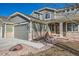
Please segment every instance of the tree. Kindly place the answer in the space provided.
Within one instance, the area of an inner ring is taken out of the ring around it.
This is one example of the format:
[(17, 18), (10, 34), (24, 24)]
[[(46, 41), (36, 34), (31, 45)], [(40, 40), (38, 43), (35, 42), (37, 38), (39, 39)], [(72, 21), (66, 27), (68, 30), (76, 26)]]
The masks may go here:
[[(79, 9), (77, 9), (72, 13), (68, 13), (64, 14), (65, 19), (67, 19), (71, 21), (72, 21), (74, 17), (77, 17), (77, 13), (79, 10)], [(68, 5), (64, 8), (70, 9), (70, 7), (75, 8), (75, 7), (79, 8), (79, 4), (77, 3), (73, 3), (75, 4), (66, 4)], [(73, 22), (75, 22), (74, 20)]]

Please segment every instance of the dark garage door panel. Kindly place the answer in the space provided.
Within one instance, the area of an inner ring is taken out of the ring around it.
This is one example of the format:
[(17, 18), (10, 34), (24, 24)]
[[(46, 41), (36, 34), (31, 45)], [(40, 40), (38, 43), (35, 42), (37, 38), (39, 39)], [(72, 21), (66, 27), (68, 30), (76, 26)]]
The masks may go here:
[(17, 25), (16, 27), (15, 25), (14, 32), (14, 37), (20, 39), (28, 40), (28, 25)]

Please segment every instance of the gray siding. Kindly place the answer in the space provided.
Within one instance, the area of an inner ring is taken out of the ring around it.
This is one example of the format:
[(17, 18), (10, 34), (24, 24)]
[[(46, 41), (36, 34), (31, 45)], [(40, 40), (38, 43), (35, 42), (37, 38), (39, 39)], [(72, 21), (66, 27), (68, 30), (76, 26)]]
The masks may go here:
[(24, 22), (28, 19), (23, 18), (25, 17), (20, 16), (16, 16), (12, 18), (11, 19), (10, 21), (14, 23), (19, 23)]
[[(28, 24), (29, 20), (23, 16), (22, 15), (18, 15), (16, 16), (11, 17), (10, 21), (14, 23), (14, 38), (21, 39), (28, 40), (28, 38), (29, 26), (28, 27), (29, 23)], [(27, 22), (27, 23), (26, 24), (26, 22)]]

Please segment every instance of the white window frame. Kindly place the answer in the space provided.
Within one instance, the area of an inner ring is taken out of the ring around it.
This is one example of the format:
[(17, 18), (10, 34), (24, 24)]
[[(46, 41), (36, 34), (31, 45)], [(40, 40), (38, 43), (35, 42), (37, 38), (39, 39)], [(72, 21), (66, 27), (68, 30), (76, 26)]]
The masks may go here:
[[(51, 18), (51, 12), (46, 13), (44, 15), (44, 19), (46, 20), (50, 20)], [(46, 14), (50, 14), (49, 17), (50, 18), (46, 18)]]

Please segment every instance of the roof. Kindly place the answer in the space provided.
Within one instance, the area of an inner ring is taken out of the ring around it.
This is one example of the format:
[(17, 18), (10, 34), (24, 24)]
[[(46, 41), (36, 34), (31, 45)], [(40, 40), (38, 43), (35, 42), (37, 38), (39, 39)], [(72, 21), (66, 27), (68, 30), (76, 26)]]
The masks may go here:
[(37, 11), (33, 12), (36, 14), (40, 14), (43, 15), (39, 12), (35, 12)]
[(19, 15), (23, 16), (24, 17), (29, 19), (27, 20), (33, 20), (30, 18), (37, 19), (39, 18), (34, 17), (31, 15), (26, 14), (18, 12), (16, 12), (14, 13), (7, 18), (9, 19), (14, 16)]
[[(48, 21), (44, 20), (40, 20), (39, 18), (34, 17), (31, 15), (26, 14), (18, 12), (16, 12), (14, 13), (8, 17), (1, 16), (2, 20), (6, 22), (9, 22), (9, 19), (14, 16), (19, 15), (20, 15), (28, 19), (29, 20), (34, 22), (45, 23), (58, 22), (70, 21), (72, 20), (67, 19), (66, 21), (65, 17), (66, 18), (65, 16), (63, 19), (59, 19), (47, 20)], [(44, 9), (49, 10), (50, 9), (51, 11), (56, 10), (57, 10), (57, 9), (44, 8), (43, 11)], [(64, 9), (60, 9), (58, 10), (62, 10)], [(41, 10), (42, 9), (38, 10), (41, 11)]]
[(56, 11), (56, 9), (52, 8), (44, 7), (46, 8), (42, 8), (38, 10), (40, 12), (44, 10), (52, 11)]
[(59, 9), (52, 8), (46, 7), (39, 9), (38, 8), (38, 12), (40, 12), (44, 10), (52, 11), (56, 11), (57, 12), (66, 10), (74, 8), (79, 8), (79, 6), (70, 6), (72, 7), (67, 7)]
[(4, 22), (9, 22), (8, 19), (8, 17), (6, 16), (0, 16), (1, 20)]

